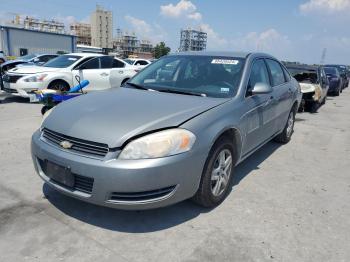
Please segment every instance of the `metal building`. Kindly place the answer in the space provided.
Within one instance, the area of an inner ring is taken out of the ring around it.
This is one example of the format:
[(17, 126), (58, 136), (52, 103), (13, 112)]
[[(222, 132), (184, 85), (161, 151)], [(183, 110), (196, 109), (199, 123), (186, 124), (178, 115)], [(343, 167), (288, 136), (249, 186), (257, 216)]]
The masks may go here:
[(196, 30), (189, 28), (190, 29), (185, 29), (181, 30), (181, 34), (179, 51), (201, 51), (206, 49), (207, 39), (207, 33), (200, 30)]
[(30, 29), (20, 28), (8, 26), (0, 26), (0, 51), (3, 51), (6, 56), (14, 56), (16, 57), (32, 53), (45, 53), (49, 54), (64, 53), (68, 53), (75, 52), (76, 46), (76, 36), (67, 34), (55, 33), (51, 32), (39, 31)]

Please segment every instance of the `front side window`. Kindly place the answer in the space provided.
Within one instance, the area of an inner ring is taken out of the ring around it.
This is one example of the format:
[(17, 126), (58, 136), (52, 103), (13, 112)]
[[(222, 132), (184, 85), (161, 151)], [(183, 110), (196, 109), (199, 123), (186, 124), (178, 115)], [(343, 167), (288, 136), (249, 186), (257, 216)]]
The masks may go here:
[(270, 70), (272, 78), (272, 82), (273, 86), (277, 86), (282, 84), (286, 82), (285, 79), (284, 73), (281, 66), (277, 61), (269, 59), (266, 59), (266, 61)]
[(45, 67), (60, 68), (66, 68), (72, 65), (78, 61), (80, 58), (81, 60), (81, 56), (71, 55), (63, 55), (61, 56), (60, 56), (51, 60), (44, 64)]
[(248, 91), (252, 90), (257, 83), (264, 83), (270, 85), (270, 81), (266, 65), (263, 59), (259, 59), (254, 62), (252, 67), (251, 70), (247, 91), (250, 92)]
[(132, 79), (130, 83), (143, 86), (150, 89), (164, 91), (164, 90), (190, 92), (211, 97), (230, 97), (236, 95), (238, 87), (240, 83), (245, 59), (243, 58), (208, 56), (179, 56), (175, 55), (162, 58), (153, 63), (147, 67)]
[(99, 58), (96, 58), (92, 59), (86, 62), (79, 67), (80, 70), (87, 70), (96, 69), (100, 69), (100, 60)]

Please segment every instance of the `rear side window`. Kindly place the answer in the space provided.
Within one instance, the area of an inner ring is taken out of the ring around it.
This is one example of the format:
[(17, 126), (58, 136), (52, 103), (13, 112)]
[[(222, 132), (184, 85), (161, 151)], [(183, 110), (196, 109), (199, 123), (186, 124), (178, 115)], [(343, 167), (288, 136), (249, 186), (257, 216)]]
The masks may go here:
[(124, 68), (125, 66), (126, 65), (122, 62), (116, 59), (113, 59), (113, 68)]
[(113, 57), (107, 56), (102, 57), (100, 58), (101, 64), (101, 68), (104, 69), (109, 69), (113, 67), (113, 61), (114, 63), (113, 59), (114, 61)]
[(292, 79), (291, 78), (290, 74), (286, 68), (282, 66), (282, 67), (285, 77), (286, 82), (288, 82)]
[(268, 72), (266, 66), (266, 65), (263, 59), (259, 59), (259, 60), (254, 61), (251, 71), (249, 80), (248, 85), (247, 91), (249, 92), (250, 90), (254, 88), (254, 86), (258, 83), (264, 83), (270, 85), (270, 82)]
[(137, 65), (148, 65), (148, 62), (144, 60), (139, 60), (134, 64)]
[(272, 81), (273, 86), (277, 86), (282, 84), (286, 82), (285, 77), (283, 70), (281, 66), (277, 61), (269, 59), (266, 59), (266, 61), (270, 70)]

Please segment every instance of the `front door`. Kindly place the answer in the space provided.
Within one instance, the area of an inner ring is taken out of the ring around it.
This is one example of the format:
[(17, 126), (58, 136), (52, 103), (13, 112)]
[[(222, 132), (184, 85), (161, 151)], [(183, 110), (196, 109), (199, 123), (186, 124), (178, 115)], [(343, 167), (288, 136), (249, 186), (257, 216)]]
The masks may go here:
[(96, 57), (84, 63), (76, 69), (72, 71), (73, 73), (73, 77), (74, 85), (77, 85), (78, 83), (74, 76), (78, 75), (80, 77), (80, 81), (87, 80), (91, 83), (83, 90), (88, 91), (102, 90), (110, 87), (109, 77), (110, 75), (110, 69), (107, 69), (101, 68), (101, 57)]
[(257, 83), (264, 83), (270, 85), (270, 79), (266, 65), (263, 59), (254, 60), (252, 67), (248, 84), (244, 106), (247, 109), (247, 113), (242, 117), (244, 131), (246, 135), (245, 136), (243, 148), (243, 155), (246, 155), (265, 142), (274, 134), (274, 123), (276, 104), (273, 94), (266, 94), (252, 95), (250, 92)]

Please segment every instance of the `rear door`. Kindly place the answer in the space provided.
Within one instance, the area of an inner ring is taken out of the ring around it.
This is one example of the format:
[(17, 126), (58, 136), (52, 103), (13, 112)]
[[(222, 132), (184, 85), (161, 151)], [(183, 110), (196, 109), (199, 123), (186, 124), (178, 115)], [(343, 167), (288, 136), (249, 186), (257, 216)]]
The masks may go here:
[(326, 98), (329, 87), (329, 82), (326, 74), (323, 67), (321, 67), (318, 69), (320, 78), (320, 83), (322, 90), (322, 99), (324, 99)]
[(291, 78), (287, 70), (277, 61), (273, 59), (266, 59), (266, 64), (267, 62), (269, 72), (271, 77), (273, 90), (273, 96), (276, 101), (276, 109), (274, 117), (272, 121), (274, 122), (274, 129), (273, 127), (275, 133), (280, 131), (286, 124), (287, 118), (291, 109), (293, 98), (293, 93), (291, 85)]

